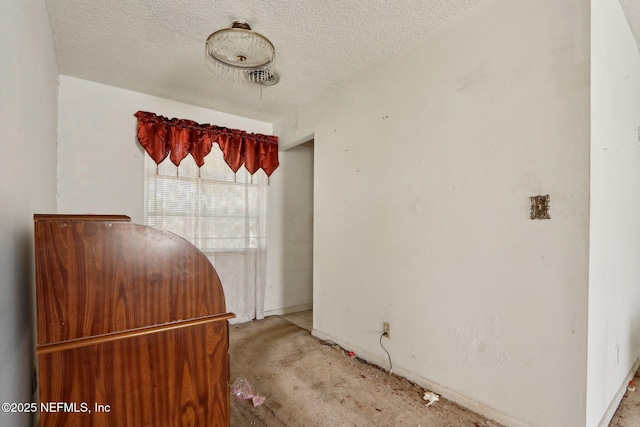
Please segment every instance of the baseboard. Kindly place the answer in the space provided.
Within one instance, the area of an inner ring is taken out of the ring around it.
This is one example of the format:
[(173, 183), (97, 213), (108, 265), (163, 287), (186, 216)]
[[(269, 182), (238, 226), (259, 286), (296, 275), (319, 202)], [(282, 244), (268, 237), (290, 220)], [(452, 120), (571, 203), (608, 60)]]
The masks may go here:
[[(498, 410), (469, 397), (452, 390), (409, 371), (394, 364), (393, 373), (405, 378), (410, 381), (418, 385), (436, 393), (443, 397), (492, 420), (511, 427), (530, 427), (530, 425)], [(357, 356), (386, 369), (388, 365), (387, 359), (370, 354), (363, 350), (353, 346), (338, 339), (313, 328), (312, 335), (322, 340), (330, 341), (334, 342), (347, 350), (355, 352)]]
[(263, 312), (265, 317), (277, 315), (284, 315), (304, 311), (311, 310), (314, 304), (311, 303), (289, 307), (267, 311)]
[(614, 398), (602, 418), (597, 427), (607, 427), (610, 423), (626, 392), (628, 383), (632, 380), (635, 374), (640, 367), (640, 356), (634, 364), (632, 368), (625, 378)]

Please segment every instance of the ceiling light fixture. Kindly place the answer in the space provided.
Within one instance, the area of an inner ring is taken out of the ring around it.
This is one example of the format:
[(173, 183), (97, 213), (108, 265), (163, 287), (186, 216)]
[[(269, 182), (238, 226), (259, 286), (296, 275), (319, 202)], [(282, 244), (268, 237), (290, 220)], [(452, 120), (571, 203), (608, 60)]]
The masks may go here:
[(275, 57), (275, 49), (271, 41), (264, 36), (252, 30), (247, 22), (235, 21), (232, 27), (216, 31), (207, 38), (205, 50), (206, 61), (211, 71), (220, 76), (236, 80), (240, 78), (263, 85), (272, 85), (278, 82), (277, 74), (272, 70)]

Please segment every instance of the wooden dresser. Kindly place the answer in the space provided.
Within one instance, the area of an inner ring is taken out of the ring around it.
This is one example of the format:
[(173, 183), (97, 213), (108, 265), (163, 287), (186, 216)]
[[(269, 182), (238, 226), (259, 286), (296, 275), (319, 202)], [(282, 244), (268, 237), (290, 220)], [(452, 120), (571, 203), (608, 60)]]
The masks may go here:
[(36, 302), (37, 306), (37, 349), (42, 427), (136, 427), (229, 426), (229, 395), (228, 320), (234, 315), (226, 312), (224, 294), (218, 275), (206, 257), (194, 246), (176, 235), (146, 226), (134, 224), (125, 216), (69, 215), (35, 215)]

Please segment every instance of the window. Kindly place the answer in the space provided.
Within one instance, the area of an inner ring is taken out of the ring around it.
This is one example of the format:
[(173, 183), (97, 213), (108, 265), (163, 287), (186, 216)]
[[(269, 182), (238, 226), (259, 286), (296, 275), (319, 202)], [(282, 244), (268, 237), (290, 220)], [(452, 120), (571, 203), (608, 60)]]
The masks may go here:
[[(267, 250), (266, 246), (267, 176), (278, 167), (277, 137), (257, 134), (248, 134), (243, 131), (199, 124), (185, 119), (167, 119), (149, 112), (138, 111), (138, 140), (150, 156), (145, 156), (145, 223), (181, 236), (197, 246), (209, 259), (215, 268), (224, 288), (227, 309), (236, 314), (235, 323), (264, 318), (264, 297), (266, 285)], [(180, 166), (176, 167), (168, 158), (157, 166), (153, 160), (161, 161), (167, 148)], [(183, 153), (191, 149), (203, 167), (198, 168), (192, 156), (179, 161)], [(224, 147), (229, 163), (225, 162), (219, 143)], [(256, 172), (252, 177), (242, 165)], [(231, 168), (241, 167), (237, 174)], [(210, 143), (211, 151), (204, 157)]]
[(146, 224), (172, 232), (186, 239), (195, 245), (207, 255), (212, 255), (218, 252), (242, 252), (266, 247), (266, 226), (264, 218), (266, 213), (266, 178), (260, 170), (252, 177), (243, 167), (235, 174), (224, 161), (219, 147), (214, 143), (212, 151), (206, 158), (205, 165), (199, 169), (191, 158), (185, 158), (178, 168), (167, 159), (157, 166), (149, 156), (145, 156), (145, 220)]
[(222, 153), (217, 144), (213, 144), (212, 152), (206, 157), (204, 166), (199, 170), (192, 158), (185, 158), (177, 168), (168, 158), (157, 167), (151, 158), (145, 155), (145, 224), (172, 232), (186, 239), (198, 247), (211, 261), (220, 277), (224, 289), (227, 309), (237, 315), (232, 323), (264, 318), (264, 296), (266, 281), (266, 202), (267, 176), (260, 170), (252, 177), (243, 167), (235, 174), (224, 161)]

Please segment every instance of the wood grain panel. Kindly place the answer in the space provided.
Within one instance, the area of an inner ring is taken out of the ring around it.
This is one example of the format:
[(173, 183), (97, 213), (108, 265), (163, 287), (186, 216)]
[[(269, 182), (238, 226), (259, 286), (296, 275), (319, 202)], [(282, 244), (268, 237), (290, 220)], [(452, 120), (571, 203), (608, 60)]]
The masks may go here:
[[(229, 397), (228, 325), (225, 319), (179, 329), (164, 329), (154, 333), (87, 346), (38, 355), (40, 371), (40, 396), (42, 402), (75, 402), (81, 410), (83, 401), (92, 413), (73, 412), (41, 413), (41, 426), (46, 427), (179, 427), (228, 426), (229, 414)], [(109, 405), (110, 412), (93, 412), (96, 404)]]
[(50, 215), (35, 217), (36, 252), (36, 280), (38, 345), (47, 344), (190, 319), (225, 312), (225, 299), (218, 275), (205, 256), (192, 244), (173, 234), (156, 229), (126, 222), (121, 215), (111, 219), (107, 216), (81, 218)]
[(234, 315), (225, 311), (224, 293), (217, 273), (206, 257), (192, 244), (171, 233), (131, 223), (127, 216), (91, 215), (35, 215), (36, 285), (39, 373), (42, 427), (134, 427), (229, 426), (229, 400), (228, 319)]

